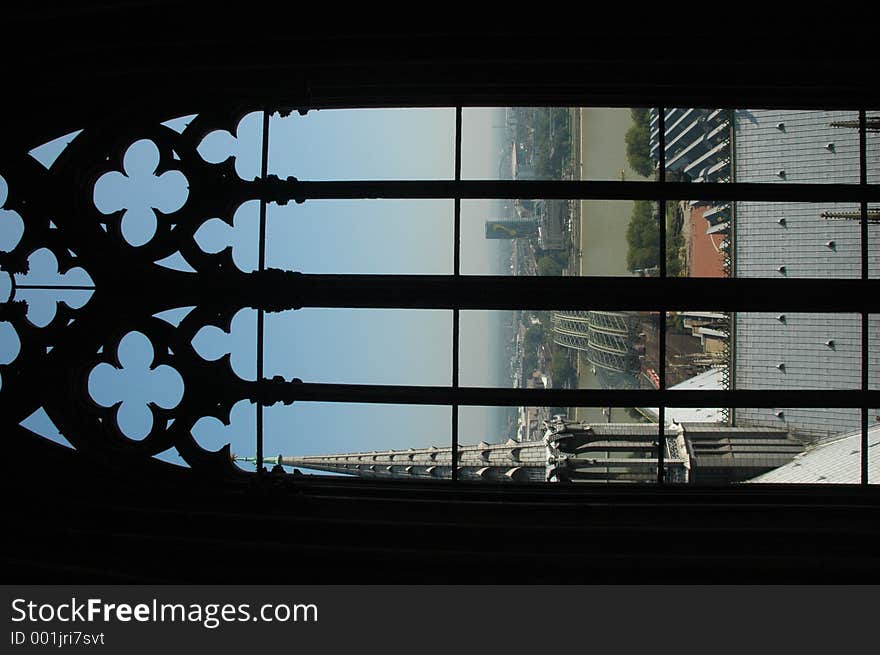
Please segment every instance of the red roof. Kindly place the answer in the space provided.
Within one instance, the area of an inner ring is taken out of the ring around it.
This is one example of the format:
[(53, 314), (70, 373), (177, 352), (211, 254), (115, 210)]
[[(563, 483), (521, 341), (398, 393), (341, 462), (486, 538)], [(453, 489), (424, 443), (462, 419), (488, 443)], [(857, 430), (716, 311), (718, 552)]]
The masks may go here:
[(703, 218), (704, 214), (709, 207), (705, 206), (692, 208), (689, 219), (690, 223), (690, 233), (689, 254), (690, 266), (689, 277), (724, 277), (723, 266), (723, 254), (720, 249), (721, 244), (727, 235), (720, 233), (707, 235), (706, 231), (709, 226), (708, 222)]

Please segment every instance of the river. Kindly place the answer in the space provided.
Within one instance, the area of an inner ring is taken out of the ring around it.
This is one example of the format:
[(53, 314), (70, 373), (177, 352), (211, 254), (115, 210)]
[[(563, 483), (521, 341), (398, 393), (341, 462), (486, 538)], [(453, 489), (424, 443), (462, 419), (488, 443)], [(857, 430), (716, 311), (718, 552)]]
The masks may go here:
[[(606, 181), (623, 179), (630, 181), (649, 180), (634, 171), (626, 161), (625, 134), (633, 123), (630, 110), (626, 108), (581, 108), (579, 112), (580, 156), (575, 169), (583, 180)], [(582, 200), (580, 206), (580, 243), (581, 253), (579, 270), (580, 276), (633, 276), (626, 268), (626, 233), (633, 209), (633, 201), (619, 200)], [(594, 389), (602, 388), (590, 365), (580, 355), (578, 363), (578, 388)], [(608, 417), (601, 408), (577, 408), (575, 415), (578, 420), (607, 421)], [(611, 422), (629, 422), (634, 420), (626, 408), (611, 408)]]

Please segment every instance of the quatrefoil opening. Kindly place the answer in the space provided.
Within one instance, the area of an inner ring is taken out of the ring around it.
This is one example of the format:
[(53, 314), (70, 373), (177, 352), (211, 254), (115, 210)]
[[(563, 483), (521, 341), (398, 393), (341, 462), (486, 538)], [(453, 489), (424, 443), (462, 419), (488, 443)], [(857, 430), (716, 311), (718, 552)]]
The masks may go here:
[[(59, 303), (63, 303), (72, 309), (80, 309), (89, 301), (93, 293), (92, 289), (76, 288), (93, 286), (93, 281), (87, 272), (81, 267), (74, 267), (63, 273), (60, 272), (58, 258), (49, 248), (40, 248), (32, 253), (28, 259), (28, 274), (15, 274), (16, 283), (21, 286), (16, 290), (16, 298), (28, 302), (27, 318), (34, 326), (42, 328), (50, 324), (55, 317)], [(27, 285), (39, 285), (56, 288), (28, 289)]]
[[(0, 322), (0, 366), (11, 364), (18, 356), (21, 347), (21, 343), (17, 333), (13, 325), (8, 322)], [(2, 391), (2, 375), (0, 375), (0, 391)]]
[(121, 227), (123, 238), (131, 245), (136, 247), (144, 245), (153, 239), (157, 228), (157, 210), (163, 214), (170, 214), (180, 209), (185, 204), (188, 194), (188, 182), (182, 172), (175, 170), (167, 171), (159, 175), (155, 174), (160, 162), (160, 152), (152, 141), (145, 139), (133, 143), (125, 153), (123, 164), (124, 172), (110, 171), (101, 176), (95, 184), (94, 193), (94, 204), (103, 214), (111, 214), (122, 210)]
[(15, 211), (2, 209), (8, 197), (8, 186), (6, 180), (0, 175), (0, 251), (9, 252), (13, 250), (18, 244), (24, 233), (24, 223), (20, 215)]
[(184, 385), (180, 374), (169, 365), (154, 366), (154, 349), (149, 339), (140, 332), (129, 332), (120, 341), (116, 352), (120, 368), (107, 363), (98, 364), (90, 373), (88, 384), (90, 396), (102, 407), (118, 406), (116, 419), (119, 429), (131, 439), (140, 440), (149, 434), (153, 426), (152, 405), (164, 409), (172, 409), (178, 405), (183, 397)]

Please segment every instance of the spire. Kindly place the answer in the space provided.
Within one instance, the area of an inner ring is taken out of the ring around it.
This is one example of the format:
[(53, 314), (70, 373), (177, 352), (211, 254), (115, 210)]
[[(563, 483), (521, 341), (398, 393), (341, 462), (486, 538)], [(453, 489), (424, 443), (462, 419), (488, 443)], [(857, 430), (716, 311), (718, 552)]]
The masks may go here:
[[(284, 465), (372, 478), (451, 479), (451, 447), (440, 448), (432, 446), (427, 448), (362, 452), (308, 456), (280, 457), (280, 463)], [(503, 444), (489, 444), (485, 442), (470, 446), (460, 446), (458, 452), (458, 479), (467, 480), (518, 481), (544, 481), (547, 453), (545, 445), (540, 442), (521, 443), (509, 440)]]
[[(588, 423), (557, 419), (546, 423), (543, 441), (520, 442), (509, 440), (501, 444), (480, 443), (458, 447), (458, 475), (460, 480), (504, 482), (651, 483), (657, 479), (657, 449), (658, 425), (651, 423)], [(707, 480), (718, 483), (744, 480), (786, 463), (803, 450), (803, 445), (782, 428), (751, 428), (695, 423), (691, 424), (671, 424), (666, 427), (664, 444), (665, 480), (671, 483), (701, 482)], [(266, 457), (263, 462), (277, 467), (288, 466), (376, 479), (451, 479), (451, 447), (431, 447), (400, 450), (370, 451), (320, 455)], [(239, 461), (256, 462), (255, 458), (232, 456)]]

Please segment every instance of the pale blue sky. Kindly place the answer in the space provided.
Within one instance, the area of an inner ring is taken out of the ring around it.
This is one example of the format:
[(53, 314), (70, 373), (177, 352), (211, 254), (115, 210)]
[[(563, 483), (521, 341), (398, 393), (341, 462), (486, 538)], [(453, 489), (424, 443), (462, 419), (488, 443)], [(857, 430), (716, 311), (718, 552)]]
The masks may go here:
[[(446, 385), (451, 383), (452, 311), (306, 309), (265, 315), (265, 374), (316, 382)], [(312, 201), (268, 206), (266, 266), (311, 273), (452, 274), (453, 201), (427, 200)], [(269, 173), (306, 180), (349, 179), (451, 179), (454, 174), (454, 109), (313, 111), (306, 116), (271, 117)], [(450, 437), (450, 407), (391, 406), (359, 404), (299, 403), (265, 409), (264, 454), (309, 454), (448, 444)], [(102, 212), (126, 208), (123, 236), (136, 246), (152, 239), (156, 220), (150, 206), (168, 211), (184, 204), (187, 192), (179, 173), (152, 176), (158, 151), (142, 140), (128, 150), (123, 171), (109, 172), (96, 184), (95, 203)], [(142, 438), (151, 423), (145, 404), (149, 399), (167, 406), (176, 402), (175, 379), (149, 370), (149, 342), (134, 335), (119, 347), (129, 367), (121, 372), (107, 366), (94, 370), (89, 380), (94, 399), (105, 405), (124, 400), (119, 422), (131, 438)], [(463, 177), (497, 178), (502, 122), (496, 110), (469, 109), (464, 112)], [(204, 328), (193, 342), (199, 354), (212, 360), (230, 351), (235, 372), (247, 380), (256, 378), (256, 311), (241, 310), (228, 335), (214, 328)], [(232, 244), (235, 264), (247, 272), (257, 267), (258, 202), (241, 205), (232, 228), (216, 220), (205, 224), (196, 236), (200, 247), (210, 252)], [(237, 174), (249, 180), (259, 175), (261, 115), (256, 112), (244, 117), (234, 134), (212, 132), (198, 148), (205, 160), (217, 162), (235, 154)], [(237, 454), (254, 455), (255, 406), (245, 402), (236, 405), (229, 428), (212, 419), (202, 419), (193, 431), (201, 446), (214, 451), (229, 441)], [(498, 246), (484, 240), (483, 221), (495, 212), (497, 203), (463, 202), (462, 257), (464, 273), (495, 273), (490, 248)], [(461, 349), (467, 383), (489, 384), (488, 316), (471, 315), (463, 327)], [(82, 303), (90, 292), (19, 292), (19, 296), (42, 294), (33, 304), (32, 319), (45, 324), (52, 318), (55, 299)], [(491, 440), (489, 412), (475, 408), (462, 414), (462, 441)], [(0, 363), (15, 350), (14, 330), (0, 323)], [(0, 214), (0, 248), (15, 238), (14, 217)], [(47, 420), (36, 417), (31, 428), (51, 438)], [(52, 268), (51, 253), (34, 253), (39, 268)], [(0, 294), (8, 293), (8, 277), (0, 274)], [(45, 279), (31, 275), (23, 282), (47, 283), (51, 270)], [(83, 278), (69, 275), (62, 283), (83, 284)], [(177, 454), (169, 451), (162, 458), (179, 462)]]

